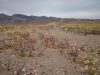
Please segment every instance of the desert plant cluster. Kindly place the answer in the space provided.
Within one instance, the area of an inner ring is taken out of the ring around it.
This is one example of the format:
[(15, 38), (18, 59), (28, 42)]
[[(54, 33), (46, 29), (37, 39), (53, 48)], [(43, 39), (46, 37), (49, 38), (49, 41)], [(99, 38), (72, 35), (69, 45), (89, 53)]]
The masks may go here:
[(100, 34), (100, 22), (96, 20), (92, 20), (94, 21), (82, 21), (84, 22), (79, 21), (75, 21), (67, 23), (65, 22), (63, 25), (65, 26), (62, 26), (62, 30), (73, 32), (87, 34)]

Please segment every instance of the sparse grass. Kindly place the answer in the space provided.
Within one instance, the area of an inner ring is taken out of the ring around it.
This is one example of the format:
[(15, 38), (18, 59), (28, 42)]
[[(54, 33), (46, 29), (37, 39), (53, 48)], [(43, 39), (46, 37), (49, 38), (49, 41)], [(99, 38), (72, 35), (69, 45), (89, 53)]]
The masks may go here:
[(19, 56), (25, 57), (25, 55), (22, 51), (20, 54), (19, 52)]
[(40, 53), (39, 55), (38, 53), (38, 57), (42, 57), (44, 55)]
[(65, 51), (63, 50), (59, 50), (60, 54), (64, 54)]
[(34, 57), (34, 55), (30, 53), (29, 52), (28, 57)]

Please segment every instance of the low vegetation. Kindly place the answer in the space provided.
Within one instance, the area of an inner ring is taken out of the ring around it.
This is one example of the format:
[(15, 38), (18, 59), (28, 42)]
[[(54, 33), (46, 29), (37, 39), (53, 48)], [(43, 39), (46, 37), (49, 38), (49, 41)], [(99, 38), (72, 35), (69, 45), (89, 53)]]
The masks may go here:
[[(0, 33), (4, 32), (4, 37), (2, 36), (0, 40), (0, 50), (3, 50), (12, 49), (14, 54), (17, 56), (26, 57), (30, 57), (32, 58), (38, 56), (36, 57), (40, 57), (45, 56), (44, 52), (47, 48), (56, 49), (58, 50), (59, 54), (63, 55), (65, 53), (70, 56), (70, 61), (75, 64), (79, 64), (82, 68), (81, 67), (82, 71), (86, 74), (84, 75), (100, 75), (100, 57), (99, 59), (100, 55), (100, 47), (98, 47), (94, 49), (95, 48), (88, 50), (87, 50), (84, 44), (79, 45), (81, 46), (75, 45), (73, 45), (71, 40), (69, 39), (71, 38), (54, 37), (56, 36), (48, 35), (43, 34), (45, 33), (40, 32), (36, 33), (38, 34), (37, 38), (33, 37), (30, 37), (33, 35), (34, 37), (34, 31), (32, 32), (25, 31), (24, 26), (22, 25), (1, 25), (0, 28)], [(78, 30), (77, 31), (75, 31), (80, 33), (80, 32), (84, 33), (88, 34), (86, 33), (100, 34), (100, 26), (97, 21), (96, 23), (95, 21), (91, 23), (86, 23), (76, 24), (72, 23), (66, 24), (62, 27), (61, 27), (64, 31), (64, 27), (66, 30), (66, 27), (69, 31), (73, 30), (72, 31)], [(58, 27), (54, 26), (54, 29)], [(20, 30), (23, 29), (23, 31)], [(36, 52), (37, 51), (39, 52)]]

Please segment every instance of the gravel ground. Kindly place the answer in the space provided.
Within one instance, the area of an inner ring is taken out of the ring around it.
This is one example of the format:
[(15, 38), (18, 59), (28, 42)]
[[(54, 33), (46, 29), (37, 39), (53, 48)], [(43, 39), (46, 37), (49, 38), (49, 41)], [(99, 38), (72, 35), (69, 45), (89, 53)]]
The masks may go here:
[[(58, 49), (46, 48), (47, 49), (43, 52), (43, 56), (40, 57), (36, 56), (29, 58), (31, 57), (22, 57), (14, 55), (13, 50), (11, 49), (4, 50), (0, 50), (0, 75), (84, 75), (82, 71), (81, 70), (81, 66), (80, 66), (77, 64), (70, 63), (72, 62), (70, 60), (71, 56), (67, 53), (65, 52), (64, 54), (60, 54)], [(55, 29), (47, 31), (45, 30), (40, 30), (36, 29), (35, 31), (37, 32), (41, 32), (47, 35), (52, 35), (56, 37), (65, 37), (70, 38), (73, 43), (73, 45), (75, 44), (79, 45), (83, 43), (85, 44), (87, 48), (93, 46), (95, 46), (100, 45), (100, 35), (89, 35), (85, 36), (80, 34), (77, 34), (69, 32), (65, 33), (67, 32), (62, 31), (59, 29)], [(32, 31), (31, 29), (27, 29), (27, 31)]]

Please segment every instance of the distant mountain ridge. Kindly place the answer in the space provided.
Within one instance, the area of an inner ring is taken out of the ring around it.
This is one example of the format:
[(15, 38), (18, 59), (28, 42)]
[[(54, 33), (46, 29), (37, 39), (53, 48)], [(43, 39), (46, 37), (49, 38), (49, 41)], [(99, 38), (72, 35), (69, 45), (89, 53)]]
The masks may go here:
[(19, 23), (28, 22), (32, 22), (40, 20), (60, 20), (61, 18), (52, 17), (40, 16), (29, 16), (21, 14), (15, 14), (11, 16), (7, 15), (3, 13), (1, 13), (0, 16), (0, 24), (8, 24)]

